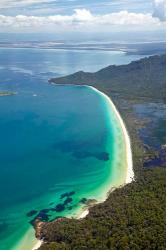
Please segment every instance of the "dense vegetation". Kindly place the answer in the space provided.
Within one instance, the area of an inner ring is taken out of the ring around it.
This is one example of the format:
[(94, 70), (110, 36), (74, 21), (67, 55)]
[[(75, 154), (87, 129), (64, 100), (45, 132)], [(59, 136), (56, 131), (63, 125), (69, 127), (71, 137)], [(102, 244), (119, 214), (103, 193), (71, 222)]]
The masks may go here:
[[(70, 76), (51, 80), (56, 83), (66, 84), (84, 84), (93, 85), (107, 94), (113, 99), (121, 114), (126, 124), (130, 134), (132, 144), (134, 163), (135, 180), (134, 182), (116, 190), (110, 194), (106, 202), (97, 205), (90, 209), (90, 214), (83, 220), (63, 219), (44, 224), (41, 229), (40, 236), (46, 243), (41, 246), (39, 250), (61, 250), (109, 250), (124, 249), (143, 250), (145, 249), (166, 250), (166, 168), (143, 168), (143, 164), (146, 159), (153, 158), (156, 153), (139, 139), (138, 134), (139, 127), (144, 126), (144, 121), (136, 119), (133, 113), (133, 105), (137, 102), (148, 102), (161, 100), (165, 100), (166, 94), (166, 55), (161, 55), (143, 59), (125, 66), (110, 66), (96, 73), (89, 73), (79, 72)], [(165, 130), (163, 126), (163, 130), (156, 130), (154, 136), (165, 136)], [(160, 119), (159, 123), (165, 124), (165, 121)]]
[(80, 85), (84, 84), (98, 87), (101, 90), (108, 94), (115, 93), (113, 92), (123, 93), (123, 95), (131, 95), (145, 97), (149, 97), (166, 98), (166, 54), (163, 55), (153, 56), (142, 59), (138, 61), (133, 62), (129, 63), (131, 64), (118, 66), (112, 65), (99, 71), (95, 73), (86, 73), (82, 71), (76, 73), (68, 76), (54, 79), (49, 80), (58, 84), (75, 84)]

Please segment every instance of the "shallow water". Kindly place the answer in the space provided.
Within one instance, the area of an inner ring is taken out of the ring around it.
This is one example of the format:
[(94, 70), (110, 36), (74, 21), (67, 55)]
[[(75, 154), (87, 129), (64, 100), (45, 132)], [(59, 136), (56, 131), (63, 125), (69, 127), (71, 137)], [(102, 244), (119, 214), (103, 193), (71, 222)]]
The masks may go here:
[[(124, 177), (123, 169), (119, 168), (119, 173), (114, 168), (115, 152), (117, 148), (117, 143), (121, 143), (123, 152), (122, 134), (113, 113), (108, 112), (108, 104), (104, 98), (88, 87), (60, 86), (54, 86), (47, 83), (48, 78), (80, 70), (94, 71), (111, 63), (126, 63), (137, 57), (128, 57), (122, 53), (116, 52), (97, 52), (57, 51), (29, 49), (0, 49), (0, 90), (7, 90), (16, 91), (18, 95), (12, 96), (0, 97), (0, 165), (1, 169), (0, 176), (0, 249), (4, 250), (13, 248), (30, 228), (35, 216), (39, 216), (44, 220), (49, 221), (59, 216), (74, 216), (79, 208), (84, 205), (81, 199), (102, 199), (103, 191), (108, 189), (108, 184)], [(29, 238), (27, 242), (33, 240)]]

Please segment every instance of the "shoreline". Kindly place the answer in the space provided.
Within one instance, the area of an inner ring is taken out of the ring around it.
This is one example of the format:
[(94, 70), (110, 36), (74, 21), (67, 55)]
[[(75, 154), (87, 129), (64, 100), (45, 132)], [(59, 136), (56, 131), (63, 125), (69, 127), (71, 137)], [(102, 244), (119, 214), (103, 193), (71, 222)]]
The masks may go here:
[(93, 89), (93, 90), (106, 98), (112, 107), (119, 121), (120, 125), (122, 129), (125, 140), (126, 147), (126, 151), (127, 159), (126, 157), (127, 165), (127, 171), (125, 184), (131, 183), (134, 179), (133, 163), (132, 156), (132, 152), (130, 138), (127, 130), (123, 120), (120, 114), (115, 105), (112, 101), (110, 97), (105, 94), (97, 89), (97, 88), (87, 85), (89, 88)]
[[(126, 178), (125, 182), (123, 185), (123, 186), (132, 182), (134, 179), (133, 163), (132, 156), (132, 152), (130, 138), (128, 132), (121, 116), (116, 107), (109, 96), (100, 91), (96, 88), (88, 85), (82, 85), (92, 89), (96, 92), (105, 97), (111, 106), (115, 113), (120, 124), (125, 139), (126, 153), (127, 157), (126, 158), (127, 165)], [(82, 211), (81, 212), (76, 218), (77, 219), (82, 219), (86, 217), (89, 213), (89, 207), (93, 207), (94, 206), (90, 206), (88, 207)], [(114, 191), (117, 187), (113, 188), (112, 186), (108, 191), (106, 195), (106, 198), (102, 201), (97, 201), (96, 204), (103, 203), (108, 197), (110, 193), (110, 192)]]
[[(116, 107), (109, 96), (100, 91), (96, 88), (88, 85), (82, 85), (80, 86), (85, 86), (92, 89), (96, 92), (105, 97), (109, 103), (114, 111), (119, 122), (124, 136), (126, 151), (126, 174), (125, 182), (124, 182), (123, 186), (127, 184), (132, 182), (134, 179), (133, 163), (132, 156), (131, 144), (129, 135), (125, 125), (122, 118)], [(75, 218), (79, 220), (82, 219), (84, 219), (89, 213), (89, 208), (93, 206), (89, 206), (81, 210)], [(112, 187), (111, 186), (106, 195), (106, 197), (104, 200), (96, 202), (96, 204), (103, 203), (108, 197), (110, 192), (111, 192), (115, 189)], [(43, 243), (43, 241), (39, 239), (38, 238), (38, 242), (36, 244), (31, 250), (37, 250)], [(75, 85), (73, 86), (78, 86), (76, 85)], [(54, 84), (53, 82), (52, 84)]]
[(36, 244), (35, 245), (31, 250), (35, 250), (39, 249), (39, 248), (43, 243), (43, 241), (42, 240), (38, 240)]

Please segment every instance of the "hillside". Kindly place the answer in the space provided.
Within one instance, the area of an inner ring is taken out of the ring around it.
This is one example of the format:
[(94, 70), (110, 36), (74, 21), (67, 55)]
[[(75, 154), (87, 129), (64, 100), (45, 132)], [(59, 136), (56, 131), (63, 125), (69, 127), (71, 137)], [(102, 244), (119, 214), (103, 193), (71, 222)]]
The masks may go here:
[[(71, 75), (65, 77), (57, 78), (50, 79), (50, 82), (53, 82), (57, 84), (73, 84), (80, 85), (84, 84), (93, 86), (98, 87), (103, 91), (107, 93), (111, 93), (115, 92), (121, 93), (124, 95), (131, 95), (145, 97), (163, 98), (166, 97), (166, 54), (158, 55), (132, 62), (130, 64), (126, 65), (117, 66), (113, 65), (107, 67), (95, 73), (88, 73), (81, 71)], [(157, 91), (160, 89), (163, 91)]]

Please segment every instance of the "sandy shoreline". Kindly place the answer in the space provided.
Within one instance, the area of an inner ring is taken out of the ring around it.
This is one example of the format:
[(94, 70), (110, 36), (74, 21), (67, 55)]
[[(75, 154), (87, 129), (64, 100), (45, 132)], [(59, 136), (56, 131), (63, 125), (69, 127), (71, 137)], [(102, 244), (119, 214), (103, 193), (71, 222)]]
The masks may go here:
[(36, 250), (42, 245), (43, 241), (42, 240), (38, 240), (34, 247), (33, 246), (32, 250)]
[[(111, 106), (115, 113), (119, 122), (124, 136), (126, 149), (126, 161), (127, 165), (126, 178), (124, 185), (132, 182), (134, 179), (133, 163), (132, 158), (132, 153), (130, 139), (128, 132), (124, 123), (120, 115), (120, 114), (116, 108), (116, 107), (110, 98), (105, 94), (94, 87), (85, 85), (86, 86), (92, 89), (96, 92), (105, 97)], [(89, 213), (89, 209), (87, 208), (82, 211), (75, 217), (78, 219), (82, 219), (86, 217)], [(38, 240), (37, 244), (31, 249), (33, 250), (37, 250), (42, 244), (43, 243), (42, 240)], [(109, 195), (109, 191), (108, 189), (108, 193)], [(106, 199), (103, 201), (102, 201), (103, 203)], [(112, 190), (112, 187), (111, 188)]]
[(123, 132), (124, 138), (125, 138), (126, 152), (127, 160), (126, 158), (127, 163), (126, 180), (124, 184), (126, 184), (131, 183), (134, 179), (133, 163), (132, 158), (132, 153), (130, 139), (128, 132), (124, 123), (120, 115), (120, 114), (116, 108), (116, 107), (110, 98), (105, 94), (94, 87), (90, 86), (87, 86), (97, 92), (101, 95), (105, 97), (108, 101), (113, 109), (118, 119)]
[[(134, 179), (133, 163), (132, 158), (132, 153), (130, 139), (128, 132), (122, 119), (116, 107), (110, 98), (105, 94), (94, 87), (90, 86), (88, 86), (88, 87), (92, 89), (96, 92), (103, 96), (107, 99), (115, 113), (119, 121), (120, 125), (122, 129), (125, 140), (126, 150), (126, 156), (127, 156), (126, 160), (127, 164), (126, 179), (124, 185), (132, 182)], [(86, 217), (89, 213), (89, 209), (87, 208), (82, 212), (81, 212), (77, 219), (82, 219)], [(97, 203), (101, 203), (104, 202), (107, 198), (107, 196), (104, 201)], [(108, 196), (110, 192), (108, 190)], [(111, 189), (112, 191), (112, 186)], [(84, 85), (86, 86), (88, 85)]]

